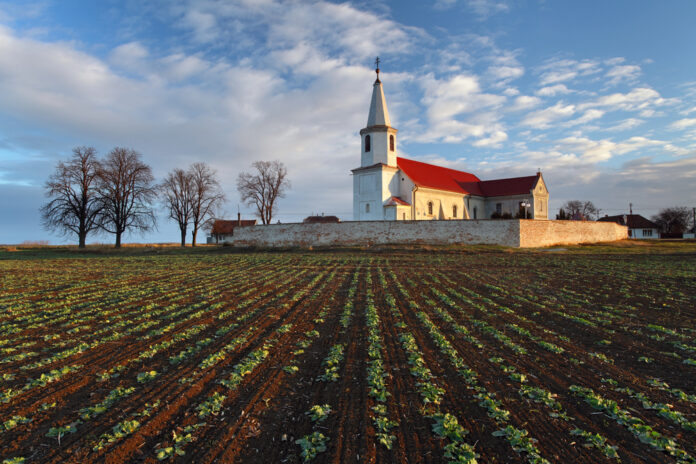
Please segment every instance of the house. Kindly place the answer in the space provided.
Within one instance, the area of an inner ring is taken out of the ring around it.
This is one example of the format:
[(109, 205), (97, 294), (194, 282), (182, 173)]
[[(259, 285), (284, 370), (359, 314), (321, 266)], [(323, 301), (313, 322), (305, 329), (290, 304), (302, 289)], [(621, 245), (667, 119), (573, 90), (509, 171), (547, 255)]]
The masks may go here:
[(322, 215), (314, 215), (306, 217), (303, 221), (303, 223), (339, 223), (340, 219), (336, 216), (326, 216)]
[(380, 220), (484, 219), (509, 216), (536, 219), (548, 219), (548, 205), (549, 193), (540, 171), (530, 176), (483, 181), (473, 174), (405, 158), (397, 155), (397, 130), (391, 126), (385, 97), (377, 68), (377, 78), (374, 83), (367, 124), (360, 132), (362, 142), (360, 167), (353, 169), (353, 219), (357, 221)]
[(659, 229), (658, 225), (640, 215), (634, 214), (630, 214), (626, 215), (607, 216), (607, 215), (597, 220), (603, 222), (614, 222), (628, 227), (628, 237), (638, 239), (656, 239), (660, 238)]
[(210, 235), (207, 239), (207, 243), (210, 244), (231, 241), (234, 233), (234, 229), (238, 227), (244, 227), (256, 225), (257, 221), (256, 219), (250, 220), (242, 220), (239, 212), (237, 220), (224, 220), (218, 219), (214, 220)]

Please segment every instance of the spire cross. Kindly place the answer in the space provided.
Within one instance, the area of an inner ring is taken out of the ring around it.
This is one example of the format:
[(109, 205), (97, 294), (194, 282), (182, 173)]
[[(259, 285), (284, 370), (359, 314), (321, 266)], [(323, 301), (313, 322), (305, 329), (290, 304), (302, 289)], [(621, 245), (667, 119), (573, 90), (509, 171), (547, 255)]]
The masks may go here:
[(379, 73), (379, 67), (380, 61), (379, 57), (376, 57), (375, 64), (376, 68), (376, 72)]

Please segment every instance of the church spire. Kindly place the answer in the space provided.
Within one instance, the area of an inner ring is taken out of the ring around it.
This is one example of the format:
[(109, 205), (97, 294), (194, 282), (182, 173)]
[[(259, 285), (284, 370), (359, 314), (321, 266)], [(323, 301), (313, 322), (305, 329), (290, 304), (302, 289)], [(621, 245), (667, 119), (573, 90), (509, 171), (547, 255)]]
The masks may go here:
[(384, 95), (381, 82), (379, 78), (379, 71), (380, 73), (379, 65), (380, 61), (378, 56), (375, 61), (376, 69), (375, 69), (377, 77), (374, 83), (372, 96), (367, 123), (367, 127), (378, 126), (390, 126), (390, 120), (385, 98)]

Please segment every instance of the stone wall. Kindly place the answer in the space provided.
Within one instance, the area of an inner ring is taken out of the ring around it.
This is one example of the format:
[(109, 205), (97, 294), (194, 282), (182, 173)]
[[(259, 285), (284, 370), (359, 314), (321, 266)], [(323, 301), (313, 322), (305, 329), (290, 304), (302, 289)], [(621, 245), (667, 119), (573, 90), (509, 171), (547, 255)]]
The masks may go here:
[(540, 247), (556, 245), (565, 245), (587, 243), (607, 242), (628, 239), (628, 228), (615, 223), (607, 222), (579, 221), (539, 220), (520, 220), (520, 247)]
[(234, 246), (283, 247), (336, 246), (353, 246), (395, 244), (491, 244), (515, 247), (531, 247), (620, 240), (627, 238), (627, 228), (613, 223), (604, 223), (568, 221), (515, 220), (447, 220), (441, 221), (361, 221), (330, 224), (288, 224), (262, 225), (240, 228), (234, 232)]

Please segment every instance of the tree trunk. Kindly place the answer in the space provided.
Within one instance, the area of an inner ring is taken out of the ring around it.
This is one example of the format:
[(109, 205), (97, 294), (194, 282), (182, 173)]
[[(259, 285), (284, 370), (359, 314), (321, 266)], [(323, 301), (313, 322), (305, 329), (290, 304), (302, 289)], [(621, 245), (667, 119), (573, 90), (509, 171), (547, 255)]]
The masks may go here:
[(197, 227), (194, 226), (194, 228), (192, 232), (192, 247), (195, 247), (196, 245)]
[(82, 232), (82, 230), (79, 234), (79, 243), (78, 247), (81, 248), (85, 248), (86, 244), (86, 232)]
[(121, 248), (121, 232), (116, 232), (116, 237), (115, 248)]
[(185, 247), (186, 238), (186, 228), (181, 228), (181, 247)]

